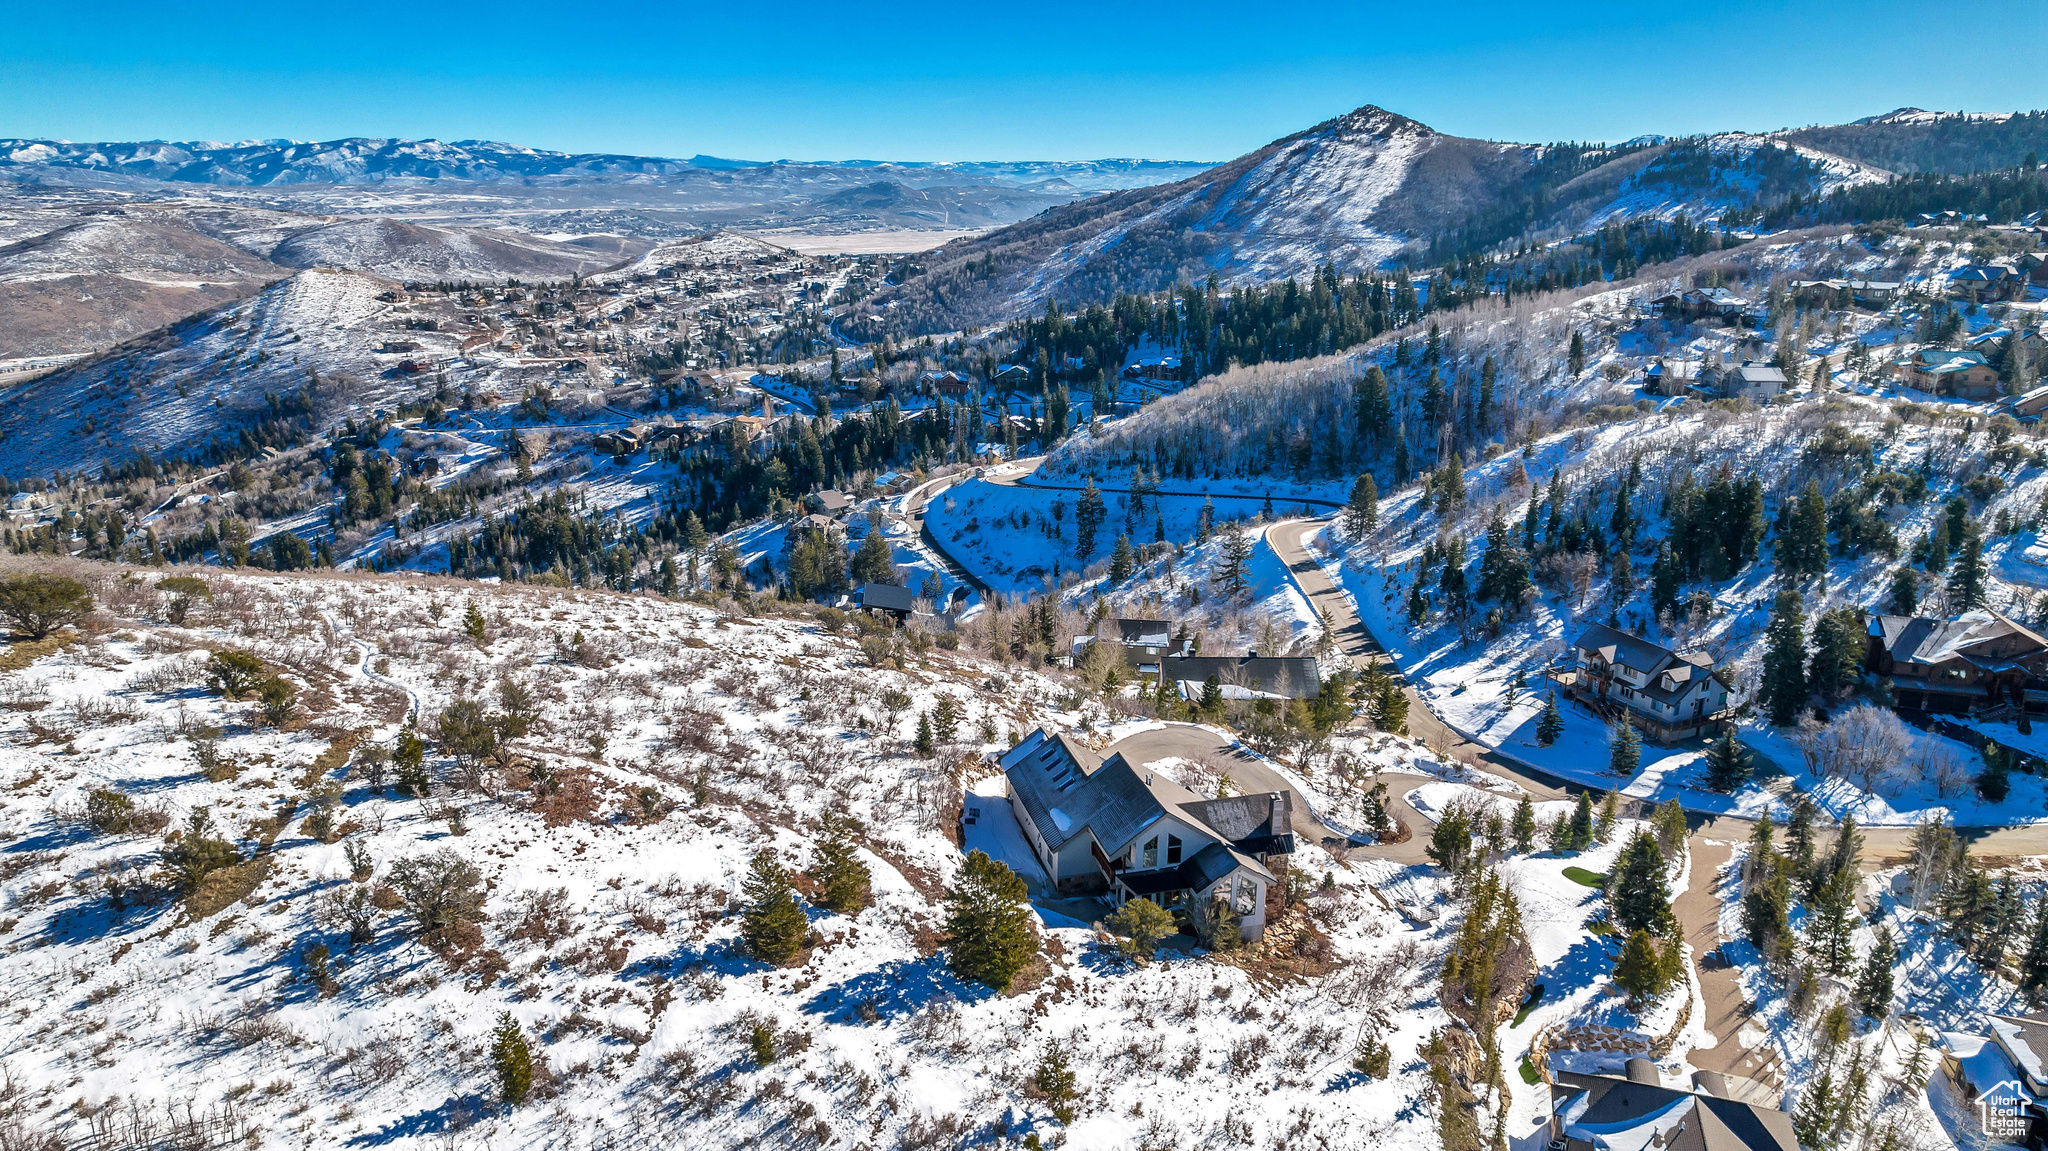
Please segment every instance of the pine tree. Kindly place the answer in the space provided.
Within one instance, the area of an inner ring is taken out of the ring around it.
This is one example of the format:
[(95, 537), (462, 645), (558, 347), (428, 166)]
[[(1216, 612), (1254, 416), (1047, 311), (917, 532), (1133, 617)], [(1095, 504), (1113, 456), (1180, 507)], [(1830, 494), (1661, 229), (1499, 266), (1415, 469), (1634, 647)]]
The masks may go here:
[(1064, 1125), (1071, 1125), (1077, 1116), (1078, 1091), (1077, 1080), (1064, 1046), (1056, 1041), (1049, 1041), (1033, 1074), (1033, 1086), (1058, 1121)]
[(464, 616), (464, 632), (473, 645), (480, 649), (488, 647), (489, 639), (486, 620), (474, 600), (470, 600), (467, 604)]
[(1109, 575), (1110, 583), (1121, 583), (1130, 578), (1135, 568), (1135, 557), (1128, 534), (1120, 534), (1113, 550)]
[(2003, 803), (2009, 794), (2010, 786), (2007, 758), (1998, 743), (1988, 743), (1983, 750), (1984, 768), (1977, 778), (1976, 786), (1979, 793), (1986, 802), (1993, 804)]
[(1730, 793), (1738, 789), (1749, 780), (1750, 772), (1748, 758), (1736, 740), (1731, 727), (1709, 746), (1705, 754), (1706, 772), (1705, 786), (1716, 792)]
[(1641, 929), (1629, 934), (1617, 961), (1613, 978), (1616, 986), (1626, 993), (1630, 1008), (1638, 1011), (1664, 993), (1671, 986), (1666, 966), (1650, 933)]
[(854, 823), (850, 818), (836, 814), (824, 816), (820, 837), (815, 847), (813, 864), (808, 874), (817, 889), (816, 905), (841, 914), (856, 915), (867, 902), (871, 886), (871, 871), (857, 854), (853, 840)]
[(980, 983), (999, 991), (1004, 990), (1039, 951), (1032, 912), (1026, 903), (1027, 891), (1022, 880), (1010, 869), (978, 850), (969, 853), (946, 896), (949, 966), (959, 978)]
[(1525, 793), (1521, 798), (1514, 812), (1511, 827), (1515, 851), (1520, 854), (1530, 854), (1534, 849), (1535, 835), (1537, 828), (1531, 797)]
[(895, 574), (892, 550), (881, 527), (876, 523), (869, 527), (852, 561), (851, 568), (853, 579), (859, 584), (887, 584), (893, 582)]
[(936, 740), (929, 711), (921, 711), (914, 743), (915, 750), (922, 757), (930, 758), (936, 751)]
[(1575, 329), (1571, 335), (1568, 351), (1568, 369), (1571, 376), (1576, 377), (1582, 374), (1585, 366), (1586, 354), (1584, 338), (1581, 332)]
[(1603, 792), (1594, 826), (1593, 838), (1603, 844), (1609, 842), (1618, 826), (1619, 815), (1618, 804), (1618, 793), (1609, 789)]
[(1675, 614), (1678, 609), (1682, 575), (1679, 563), (1668, 541), (1661, 541), (1652, 565), (1650, 598), (1652, 611), (1659, 616), (1669, 613)]
[(1890, 614), (1913, 617), (1918, 608), (1918, 577), (1909, 566), (1902, 565), (1893, 571), (1889, 589)]
[(1897, 955), (1896, 946), (1888, 929), (1880, 926), (1855, 988), (1854, 997), (1859, 1014), (1882, 1021), (1889, 1017), (1893, 995), (1893, 968)]
[(1806, 945), (1817, 967), (1828, 974), (1839, 976), (1847, 973), (1854, 959), (1851, 935), (1855, 911), (1854, 894), (1859, 873), (1854, 867), (1835, 872), (1823, 883), (1808, 904), (1809, 914), (1805, 923)]
[(517, 1106), (525, 1100), (531, 1089), (534, 1067), (531, 1049), (521, 1026), (509, 1012), (501, 1012), (493, 1036), (489, 1055), (499, 1083), (500, 1096), (508, 1106)]
[(1624, 848), (1614, 867), (1607, 885), (1609, 920), (1625, 932), (1643, 931), (1660, 936), (1671, 935), (1676, 929), (1666, 878), (1665, 859), (1655, 840), (1646, 832), (1638, 831)]
[(1803, 609), (1798, 593), (1788, 589), (1778, 593), (1767, 633), (1767, 650), (1764, 658), (1760, 695), (1772, 724), (1787, 727), (1795, 722), (1806, 703), (1808, 687), (1805, 671), (1805, 639)]
[(1214, 581), (1220, 585), (1227, 596), (1234, 598), (1244, 594), (1250, 587), (1249, 562), (1254, 554), (1255, 544), (1251, 533), (1243, 530), (1231, 530), (1224, 533), (1221, 549), (1221, 555)]
[(1675, 795), (1656, 808), (1652, 821), (1658, 847), (1662, 855), (1667, 861), (1676, 859), (1684, 847), (1688, 833), (1685, 811)]
[(1633, 776), (1640, 765), (1641, 751), (1641, 741), (1629, 718), (1624, 714), (1616, 727), (1611, 730), (1609, 773), (1626, 777)]
[(1344, 531), (1354, 540), (1358, 540), (1376, 527), (1378, 495), (1375, 483), (1370, 473), (1361, 473), (1356, 479), (1344, 515)]
[(1409, 732), (1406, 717), (1409, 706), (1408, 697), (1399, 684), (1389, 676), (1379, 686), (1371, 705), (1371, 713), (1374, 725), (1378, 730), (1404, 736)]
[(1860, 612), (1854, 607), (1842, 606), (1822, 614), (1816, 622), (1812, 637), (1812, 654), (1808, 668), (1808, 686), (1812, 694), (1829, 701), (1840, 699), (1861, 677), (1866, 627)]
[(1575, 808), (1567, 824), (1566, 849), (1574, 851), (1584, 851), (1590, 848), (1594, 840), (1594, 818), (1590, 792), (1582, 791), (1577, 795)]
[(1551, 746), (1562, 733), (1564, 724), (1554, 691), (1547, 698), (1545, 707), (1538, 721), (1536, 734), (1539, 745), (1545, 747)]
[(1961, 549), (1957, 553), (1947, 581), (1948, 606), (1950, 610), (1958, 613), (1986, 606), (1986, 570), (1979, 537), (1972, 533), (1965, 536)]
[(1100, 492), (1090, 479), (1085, 484), (1084, 489), (1075, 503), (1076, 545), (1075, 557), (1085, 562), (1093, 552), (1098, 532), (1106, 517), (1106, 505)]
[(2021, 988), (2037, 1006), (2048, 1000), (2048, 899), (2040, 899), (2033, 904), (2033, 922), (2028, 944), (2018, 964), (2018, 976)]
[(801, 950), (808, 930), (808, 922), (797, 903), (788, 875), (770, 848), (756, 853), (743, 888), (745, 903), (740, 936), (749, 955), (775, 966), (782, 966), (793, 960)]

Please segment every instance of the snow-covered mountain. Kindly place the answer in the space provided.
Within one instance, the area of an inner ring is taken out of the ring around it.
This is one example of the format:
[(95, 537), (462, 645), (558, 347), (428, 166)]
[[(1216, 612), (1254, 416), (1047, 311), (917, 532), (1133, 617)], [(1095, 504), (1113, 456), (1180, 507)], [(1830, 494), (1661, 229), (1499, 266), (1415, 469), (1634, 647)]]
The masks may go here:
[(1057, 179), (1084, 193), (1139, 187), (1177, 179), (1209, 166), (1206, 162), (1117, 158), (1088, 161), (984, 161), (953, 163), (856, 160), (814, 162), (733, 160), (701, 155), (682, 159), (603, 153), (564, 153), (497, 142), (349, 138), (322, 142), (271, 140), (225, 143), (209, 141), (79, 142), (39, 139), (0, 139), (0, 165), (77, 169), (204, 185), (274, 187), (308, 184), (366, 184), (449, 181), (489, 182), (542, 180), (559, 183), (630, 181), (658, 177), (719, 174), (727, 178), (804, 180), (844, 172), (843, 182), (858, 185), (888, 174), (916, 185), (943, 183), (1022, 187)]
[(1299, 274), (1326, 262), (1348, 271), (1371, 267), (1447, 237), (1470, 246), (1587, 227), (1642, 216), (1701, 218), (1887, 178), (1900, 171), (1966, 171), (2015, 163), (2036, 144), (2048, 155), (2048, 114), (1943, 116), (1904, 110), (1860, 125), (1681, 138), (1645, 134), (1619, 146), (1511, 144), (1450, 136), (1381, 108), (1368, 105), (1177, 183), (1071, 203), (1000, 231), (956, 241), (923, 259), (923, 274), (877, 298), (857, 325), (871, 331), (940, 331), (993, 322), (1055, 302), (1097, 303), (1120, 291), (1156, 291), (1180, 280), (1267, 280)]

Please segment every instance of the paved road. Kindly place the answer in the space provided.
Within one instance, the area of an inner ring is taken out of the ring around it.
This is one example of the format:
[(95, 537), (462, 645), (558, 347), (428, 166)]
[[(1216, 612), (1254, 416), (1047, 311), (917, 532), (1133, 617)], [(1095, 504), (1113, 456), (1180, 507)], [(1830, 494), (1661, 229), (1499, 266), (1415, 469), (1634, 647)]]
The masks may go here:
[[(1338, 649), (1362, 670), (1376, 662), (1396, 677), (1401, 673), (1353, 610), (1349, 597), (1336, 587), (1306, 549), (1304, 538), (1327, 525), (1324, 520), (1278, 522), (1265, 531), (1268, 544), (1285, 565), (1314, 608), (1330, 623)], [(1513, 780), (1538, 799), (1565, 799), (1583, 788), (1510, 759), (1463, 736), (1440, 721), (1416, 691), (1404, 679), (1402, 687), (1410, 702), (1407, 720), (1410, 737), (1437, 752), (1481, 770)]]
[(1735, 1039), (1750, 1013), (1737, 979), (1737, 969), (1713, 956), (1722, 941), (1719, 923), (1721, 904), (1714, 887), (1717, 874), (1732, 855), (1729, 845), (1696, 837), (1690, 841), (1691, 873), (1689, 886), (1672, 904), (1694, 955), (1705, 1012), (1703, 1021), (1718, 1040), (1717, 1047), (1694, 1049), (1688, 1057), (1696, 1068), (1748, 1077), (1758, 1070), (1759, 1057), (1745, 1054)]
[(929, 481), (907, 493), (904, 501), (905, 517), (926, 546), (953, 577), (986, 597), (993, 591), (988, 585), (949, 553), (925, 521), (925, 512), (932, 498), (947, 488), (969, 477), (972, 473), (962, 472)]
[[(1176, 725), (1136, 733), (1112, 745), (1110, 752), (1120, 753), (1135, 767), (1169, 757), (1192, 759), (1230, 776), (1239, 792), (1287, 792), (1292, 798), (1293, 827), (1297, 838), (1310, 843), (1333, 845), (1342, 842), (1338, 834), (1317, 821), (1308, 802), (1286, 779), (1249, 751), (1205, 728), (1189, 725)], [(1409, 839), (1400, 843), (1357, 847), (1353, 851), (1405, 863), (1427, 862), (1424, 850), (1430, 825), (1401, 798), (1407, 788), (1431, 781), (1431, 776), (1388, 774), (1388, 812), (1411, 830)]]

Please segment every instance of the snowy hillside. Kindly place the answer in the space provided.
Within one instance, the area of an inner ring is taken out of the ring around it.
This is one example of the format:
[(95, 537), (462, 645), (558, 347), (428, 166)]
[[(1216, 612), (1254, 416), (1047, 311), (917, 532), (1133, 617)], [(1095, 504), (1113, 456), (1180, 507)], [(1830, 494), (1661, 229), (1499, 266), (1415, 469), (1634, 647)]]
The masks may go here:
[(245, 301), (207, 314), (157, 338), (155, 343), (66, 369), (0, 395), (0, 473), (28, 476), (61, 461), (66, 468), (94, 470), (131, 459), (135, 454), (198, 449), (217, 436), (233, 437), (238, 424), (278, 417), (282, 404), (313, 382), (309, 367), (326, 379), (303, 398), (309, 407), (287, 418), (303, 418), (317, 412), (334, 419), (419, 390), (415, 383), (385, 379), (365, 335), (365, 322), (391, 306), (377, 299), (391, 283), (353, 272), (318, 268), (291, 276)]
[(581, 247), (517, 233), (475, 229), (454, 230), (375, 218), (339, 221), (298, 232), (282, 242), (270, 255), (274, 262), (295, 268), (328, 267), (345, 268), (400, 281), (473, 280), (491, 282), (507, 279), (564, 279), (601, 270), (615, 262)]
[[(1397, 883), (1405, 898), (1435, 900), (1444, 882), (1415, 867), (1297, 858), (1342, 877), (1333, 890), (1300, 901), (1300, 943), (1220, 959), (1182, 958), (1135, 968), (1115, 960), (1075, 920), (1039, 911), (1045, 957), (1013, 996), (955, 980), (937, 946), (941, 895), (962, 858), (951, 834), (976, 752), (1042, 721), (1076, 722), (1055, 682), (965, 656), (884, 644), (879, 658), (802, 612), (778, 619), (655, 599), (397, 578), (210, 576), (212, 600), (174, 627), (164, 597), (115, 570), (76, 568), (106, 605), (103, 625), (11, 672), (0, 766), (7, 1016), (0, 1023), (13, 1137), (37, 1130), (81, 1137), (100, 1124), (139, 1134), (185, 1123), (254, 1148), (348, 1139), (411, 1148), (473, 1139), (492, 1147), (627, 1138), (701, 1148), (1036, 1133), (1082, 1149), (1258, 1137), (1282, 1144), (1303, 1126), (1351, 1146), (1422, 1138), (1416, 1048), (1440, 1020), (1430, 972), (1444, 935), (1406, 924), (1362, 885)], [(825, 811), (858, 821), (858, 857), (873, 873), (872, 901), (853, 915), (812, 910), (804, 957), (781, 970), (745, 957), (732, 911), (757, 850), (806, 867)], [(409, 797), (384, 757), (410, 718), (431, 737), (443, 711), (460, 698), (527, 717), (504, 768), (429, 754), (430, 794)], [(408, 869), (448, 856), (474, 866), (486, 897), (472, 934), (424, 936)], [(1550, 860), (1519, 864), (1539, 959), (1555, 961), (1572, 945), (1585, 896)], [(282, 724), (206, 688), (208, 649), (253, 652), (298, 690)], [(157, 869), (165, 830), (192, 835), (199, 811), (242, 861), (180, 898)], [(508, 1012), (536, 1053), (534, 1095), (519, 1109), (501, 1106), (485, 1049)], [(1083, 1084), (1074, 1119), (1057, 1124), (1028, 1082), (1051, 1042), (1063, 1044)], [(960, 706), (960, 732), (931, 757), (910, 746), (915, 719), (944, 695)], [(1393, 1049), (1393, 1073), (1370, 1080), (1349, 1069), (1357, 1029), (1371, 1020)], [(1591, 983), (1553, 993), (1548, 1008), (1593, 999)], [(107, 817), (107, 794), (131, 796), (132, 815)], [(463, 631), (472, 604), (484, 623), (481, 644)]]

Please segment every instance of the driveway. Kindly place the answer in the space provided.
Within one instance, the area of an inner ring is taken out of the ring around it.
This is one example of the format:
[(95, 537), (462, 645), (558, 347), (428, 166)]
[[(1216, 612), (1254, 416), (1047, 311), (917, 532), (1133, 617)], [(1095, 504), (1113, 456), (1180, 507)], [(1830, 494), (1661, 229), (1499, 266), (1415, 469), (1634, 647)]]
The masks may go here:
[[(1173, 725), (1145, 731), (1119, 740), (1108, 752), (1121, 754), (1136, 768), (1165, 758), (1182, 758), (1197, 761), (1229, 776), (1241, 793), (1286, 792), (1291, 796), (1293, 829), (1298, 841), (1329, 846), (1343, 842), (1339, 834), (1317, 821), (1307, 800), (1265, 761), (1239, 745), (1207, 729), (1190, 725)], [(1425, 862), (1424, 848), (1430, 824), (1400, 797), (1411, 787), (1429, 781), (1430, 777), (1388, 774), (1388, 812), (1411, 829), (1410, 838), (1402, 843), (1352, 847), (1355, 853), (1407, 863)]]

